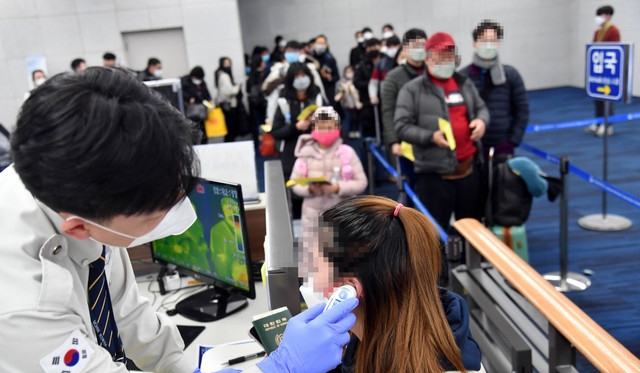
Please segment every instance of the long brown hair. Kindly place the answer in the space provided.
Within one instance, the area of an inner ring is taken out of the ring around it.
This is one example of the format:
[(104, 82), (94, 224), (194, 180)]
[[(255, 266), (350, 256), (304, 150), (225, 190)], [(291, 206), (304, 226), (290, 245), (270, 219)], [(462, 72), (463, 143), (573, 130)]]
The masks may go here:
[(363, 334), (355, 356), (355, 373), (399, 372), (434, 373), (443, 371), (443, 363), (448, 360), (458, 371), (465, 372), (460, 352), (445, 316), (436, 283), (440, 272), (441, 262), (438, 233), (434, 225), (421, 213), (403, 206), (394, 217), (397, 202), (384, 197), (374, 196), (361, 196), (345, 200), (324, 212), (321, 220), (332, 227), (336, 236), (335, 244), (324, 248), (324, 254), (333, 264), (339, 277), (356, 277), (362, 282), (363, 296), (360, 303), (363, 313)]

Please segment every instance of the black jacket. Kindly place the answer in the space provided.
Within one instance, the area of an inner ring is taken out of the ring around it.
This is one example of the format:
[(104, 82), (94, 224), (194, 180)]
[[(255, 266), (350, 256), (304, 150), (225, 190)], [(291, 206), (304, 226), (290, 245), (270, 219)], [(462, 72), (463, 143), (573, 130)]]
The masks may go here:
[(354, 78), (354, 85), (357, 89), (360, 97), (360, 101), (365, 105), (371, 105), (368, 90), (368, 85), (374, 68), (374, 64), (367, 56), (355, 67)]
[(206, 83), (204, 79), (200, 85), (195, 85), (192, 81), (190, 76), (184, 76), (181, 78), (181, 82), (183, 94), (183, 100), (187, 106), (192, 98), (194, 98), (196, 103), (202, 103), (203, 100), (211, 101), (212, 99)]
[(496, 146), (507, 140), (515, 146), (520, 144), (524, 135), (529, 118), (529, 106), (527, 93), (522, 78), (516, 69), (508, 65), (504, 65), (506, 80), (504, 84), (496, 86), (491, 81), (489, 70), (483, 70), (476, 65), (472, 64), (462, 69), (460, 73), (469, 77), (488, 107), (491, 118), (491, 124), (482, 139), (484, 147)]

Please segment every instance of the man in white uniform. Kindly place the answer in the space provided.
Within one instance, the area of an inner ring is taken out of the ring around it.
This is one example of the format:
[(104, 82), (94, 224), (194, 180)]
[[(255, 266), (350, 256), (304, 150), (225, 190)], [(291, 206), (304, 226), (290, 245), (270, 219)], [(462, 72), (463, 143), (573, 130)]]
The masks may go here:
[[(0, 173), (0, 334), (0, 372), (126, 372), (125, 362), (129, 358), (146, 371), (191, 373), (195, 368), (183, 354), (184, 345), (174, 323), (165, 315), (154, 312), (147, 300), (140, 297), (126, 248), (185, 231), (196, 219), (187, 195), (199, 168), (190, 140), (189, 122), (166, 102), (129, 74), (119, 69), (97, 67), (87, 69), (83, 74), (67, 73), (55, 76), (36, 89), (23, 105), (11, 141), (13, 164)], [(322, 308), (312, 308), (289, 321), (281, 347), (251, 370), (257, 372), (324, 372), (339, 364), (343, 345), (349, 340), (347, 332), (356, 319), (350, 311), (358, 304), (354, 300), (322, 314)]]

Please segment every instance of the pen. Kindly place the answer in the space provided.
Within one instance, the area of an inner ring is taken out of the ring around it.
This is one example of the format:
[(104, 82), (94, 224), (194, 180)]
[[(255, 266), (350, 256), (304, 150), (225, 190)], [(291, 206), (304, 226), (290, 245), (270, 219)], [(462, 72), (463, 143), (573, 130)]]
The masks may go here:
[(232, 365), (247, 361), (248, 360), (256, 358), (265, 356), (266, 352), (267, 351), (262, 351), (257, 353), (256, 353), (231, 359), (227, 362), (224, 364), (228, 365)]

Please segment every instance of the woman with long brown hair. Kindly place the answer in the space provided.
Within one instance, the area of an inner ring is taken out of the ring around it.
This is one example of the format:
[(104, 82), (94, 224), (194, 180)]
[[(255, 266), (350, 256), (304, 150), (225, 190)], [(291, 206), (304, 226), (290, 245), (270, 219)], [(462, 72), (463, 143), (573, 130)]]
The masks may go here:
[(361, 196), (345, 200), (325, 211), (319, 219), (318, 237), (314, 245), (314, 288), (326, 295), (341, 285), (349, 284), (355, 287), (360, 303), (354, 312), (358, 320), (351, 330), (353, 334), (343, 359), (342, 371), (357, 373), (407, 372), (424, 373), (453, 371), (468, 372), (477, 371), (484, 372), (481, 363), (481, 353), (469, 330), (469, 316), (465, 301), (459, 296), (436, 286), (441, 266), (438, 232), (435, 227), (423, 214), (387, 198), (375, 196)]

